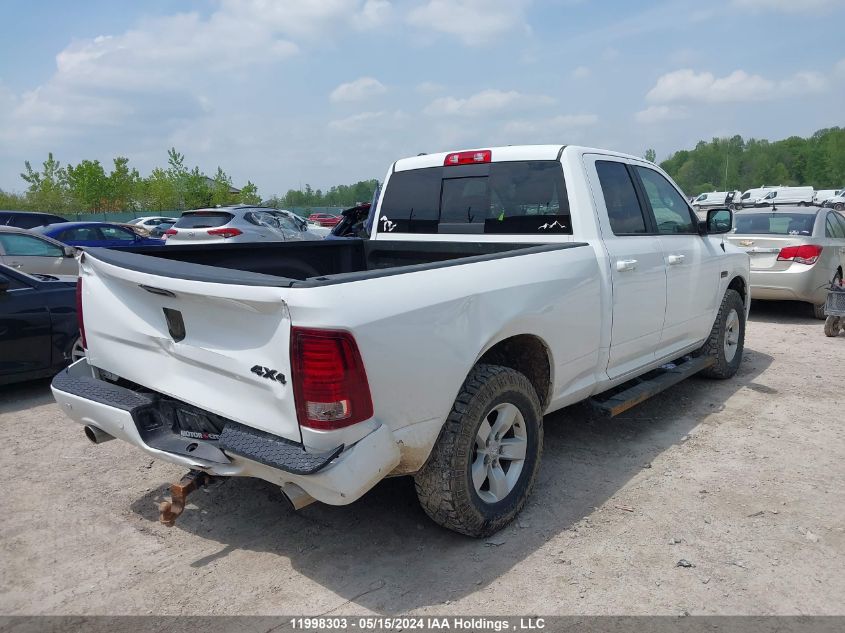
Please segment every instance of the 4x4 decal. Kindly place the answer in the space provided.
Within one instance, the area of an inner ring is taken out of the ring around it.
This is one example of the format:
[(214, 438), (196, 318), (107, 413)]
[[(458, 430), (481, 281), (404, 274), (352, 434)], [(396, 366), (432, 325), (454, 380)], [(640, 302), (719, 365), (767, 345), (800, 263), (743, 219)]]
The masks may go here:
[(286, 376), (277, 370), (258, 365), (256, 365), (251, 368), (251, 372), (261, 377), (276, 381), (286, 385)]

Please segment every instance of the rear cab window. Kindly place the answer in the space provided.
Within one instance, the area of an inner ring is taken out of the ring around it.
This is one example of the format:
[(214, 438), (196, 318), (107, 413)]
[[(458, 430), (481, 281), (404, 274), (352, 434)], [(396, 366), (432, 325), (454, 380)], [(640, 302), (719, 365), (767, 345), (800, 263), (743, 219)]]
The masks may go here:
[(378, 230), (383, 233), (498, 234), (572, 234), (570, 210), (561, 164), (557, 161), (542, 160), (538, 161), (515, 161), (422, 168), (393, 173), (388, 181), (380, 211)]
[(196, 229), (205, 228), (215, 228), (225, 225), (233, 219), (234, 215), (230, 213), (219, 211), (195, 211), (183, 213), (174, 226), (174, 228)]

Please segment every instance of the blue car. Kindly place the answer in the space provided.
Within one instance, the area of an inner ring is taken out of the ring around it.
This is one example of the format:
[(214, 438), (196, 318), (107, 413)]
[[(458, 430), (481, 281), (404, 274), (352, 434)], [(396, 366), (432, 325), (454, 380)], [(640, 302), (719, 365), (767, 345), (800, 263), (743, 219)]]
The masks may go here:
[(144, 237), (121, 225), (103, 222), (67, 222), (59, 224), (52, 224), (42, 227), (37, 227), (32, 230), (72, 246), (81, 247), (125, 248), (139, 246), (164, 246), (164, 240)]

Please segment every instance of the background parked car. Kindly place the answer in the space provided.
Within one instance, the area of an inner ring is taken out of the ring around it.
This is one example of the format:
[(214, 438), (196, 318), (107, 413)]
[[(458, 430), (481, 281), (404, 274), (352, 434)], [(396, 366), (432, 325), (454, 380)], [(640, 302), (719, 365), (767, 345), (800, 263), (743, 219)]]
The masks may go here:
[(36, 212), (10, 211), (0, 211), (0, 225), (13, 226), (26, 229), (58, 223), (67, 222), (63, 217), (51, 214)]
[(118, 224), (102, 222), (68, 222), (61, 224), (53, 224), (43, 227), (36, 227), (33, 231), (47, 236), (69, 245), (80, 247), (92, 247), (125, 248), (137, 246), (164, 245), (164, 240), (143, 237), (130, 229)]
[(76, 278), (45, 275), (27, 275), (0, 264), (0, 385), (54, 375), (66, 365), (84, 356), (84, 351), (80, 337), (76, 305)]
[(314, 240), (319, 240), (324, 237), (309, 230), (306, 220), (288, 211), (271, 208), (250, 206), (228, 206), (184, 212), (174, 226), (165, 232), (167, 245), (264, 242)]
[(735, 218), (735, 232), (728, 237), (729, 241), (748, 253), (751, 261), (751, 295), (753, 299), (803, 301), (812, 304), (815, 318), (824, 319), (824, 306), (829, 282), (835, 278), (841, 279), (845, 268), (845, 216), (833, 210), (801, 207), (776, 207), (775, 210), (748, 210), (737, 212)]
[(78, 264), (75, 258), (76, 249), (51, 238), (14, 227), (0, 226), (0, 263), (17, 270), (31, 274), (35, 273), (53, 275), (78, 275)]
[(149, 232), (150, 237), (161, 239), (165, 239), (165, 235), (166, 231), (174, 226), (177, 220), (173, 219), (175, 220), (163, 222), (152, 228)]
[(126, 224), (138, 225), (146, 228), (150, 230), (164, 223), (174, 224), (178, 218), (159, 216), (146, 216), (142, 217), (136, 218)]
[(813, 204), (819, 206), (823, 206), (824, 202), (828, 199), (837, 195), (844, 190), (825, 189), (827, 190), (819, 190), (815, 191), (813, 198)]
[(838, 211), (842, 211), (845, 210), (845, 190), (841, 190), (838, 195), (831, 197), (824, 201), (823, 206), (827, 208), (832, 208)]
[(757, 205), (799, 205), (799, 206), (812, 205), (814, 193), (813, 187), (805, 186), (799, 187), (779, 187), (770, 191), (764, 196), (758, 200)]
[(323, 213), (312, 213), (308, 218), (309, 222), (313, 222), (325, 227), (333, 227), (341, 221), (341, 217), (335, 214)]

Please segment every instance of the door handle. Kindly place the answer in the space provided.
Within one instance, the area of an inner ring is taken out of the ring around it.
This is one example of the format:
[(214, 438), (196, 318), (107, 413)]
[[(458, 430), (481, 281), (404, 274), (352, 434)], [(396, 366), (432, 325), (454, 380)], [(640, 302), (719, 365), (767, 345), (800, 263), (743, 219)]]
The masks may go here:
[(667, 255), (667, 263), (670, 265), (677, 265), (683, 263), (685, 256), (680, 254)]
[(622, 272), (630, 271), (635, 270), (638, 262), (634, 258), (629, 260), (617, 260), (616, 265), (617, 271)]
[(19, 269), (23, 267), (22, 263), (16, 262), (10, 262), (10, 265), (14, 268)]

